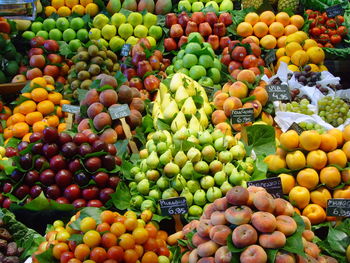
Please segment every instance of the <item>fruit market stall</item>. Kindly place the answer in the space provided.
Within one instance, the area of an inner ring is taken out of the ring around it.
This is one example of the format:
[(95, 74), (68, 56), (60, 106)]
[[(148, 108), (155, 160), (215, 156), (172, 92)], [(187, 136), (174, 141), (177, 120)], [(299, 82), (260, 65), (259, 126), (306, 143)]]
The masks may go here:
[(350, 55), (349, 47), (350, 3), (341, 0), (215, 1), (123, 0), (49, 0), (36, 3), (36, 18), (30, 21), (0, 17), (0, 107), (0, 261), (8, 263), (161, 263), (302, 262), (343, 263), (350, 262), (350, 91), (347, 65)]

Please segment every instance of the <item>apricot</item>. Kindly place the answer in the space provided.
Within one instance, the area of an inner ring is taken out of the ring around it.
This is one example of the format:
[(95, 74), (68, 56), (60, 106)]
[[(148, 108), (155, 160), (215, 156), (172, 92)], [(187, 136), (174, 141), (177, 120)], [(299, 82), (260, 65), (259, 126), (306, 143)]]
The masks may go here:
[(344, 168), (346, 166), (347, 162), (347, 157), (345, 153), (341, 150), (339, 149), (337, 149), (331, 152), (327, 153), (328, 163), (329, 165), (333, 165), (332, 164), (340, 166), (342, 168)]
[(266, 87), (258, 86), (249, 94), (254, 96), (262, 105), (263, 106), (265, 106), (268, 100), (268, 94), (265, 88)]
[(297, 229), (297, 225), (295, 221), (292, 217), (284, 215), (281, 215), (276, 217), (277, 224), (276, 225), (277, 230), (281, 232), (286, 236), (290, 236), (290, 235), (294, 234)]
[(261, 191), (258, 192), (254, 194), (253, 203), (256, 208), (261, 211), (273, 213), (273, 212), (275, 208), (275, 203), (273, 198), (269, 193)]
[(87, 114), (90, 119), (92, 119), (97, 115), (103, 111), (104, 107), (102, 103), (98, 102), (95, 102), (89, 106), (87, 110)]
[(312, 242), (313, 238), (314, 240), (315, 235), (313, 231), (309, 230), (304, 230), (302, 234), (302, 238), (303, 237), (308, 241)]
[(247, 102), (241, 107), (246, 108), (253, 108), (254, 112), (254, 118), (257, 118), (260, 114), (262, 110), (262, 106), (260, 102), (258, 100), (254, 100), (252, 101)]
[(321, 143), (319, 148), (324, 151), (327, 152), (335, 150), (337, 147), (337, 139), (333, 135), (326, 133), (325, 134), (321, 134)]
[(212, 123), (215, 125), (220, 124), (218, 123), (226, 122), (227, 118), (227, 117), (224, 111), (222, 110), (215, 110), (212, 114)]
[(278, 216), (279, 215), (284, 215), (291, 216), (294, 214), (294, 210), (292, 204), (289, 202), (281, 198), (277, 198), (273, 201), (275, 201), (275, 207), (274, 214)]
[(100, 136), (100, 140), (101, 140), (108, 144), (112, 144), (116, 143), (117, 139), (118, 138), (117, 133), (114, 129), (110, 128), (106, 129)]
[(343, 139), (346, 141), (350, 141), (350, 125), (349, 125), (345, 126), (345, 127), (343, 131)]
[(215, 253), (219, 247), (219, 245), (215, 243), (216, 242), (209, 240), (211, 241), (204, 242), (206, 243), (201, 244), (197, 247), (198, 251), (197, 252), (200, 257), (209, 257), (215, 254)]
[(293, 152), (289, 152), (286, 156), (286, 163), (288, 168), (292, 170), (298, 170), (304, 168), (306, 164), (306, 159), (304, 155), (300, 150), (297, 150)]
[(90, 90), (86, 93), (85, 97), (81, 102), (80, 104), (82, 105), (86, 105), (89, 106), (95, 102), (99, 102), (99, 95), (96, 89), (92, 89)]
[(227, 222), (225, 216), (225, 212), (221, 211), (216, 211), (212, 213), (210, 218), (211, 222), (211, 224), (215, 226), (216, 225), (225, 225)]
[(269, 113), (263, 112), (261, 114), (261, 120), (267, 124), (268, 125), (272, 126), (274, 124), (274, 120), (272, 116)]
[(108, 107), (112, 105), (117, 103), (118, 99), (118, 96), (116, 91), (111, 89), (107, 89), (107, 90), (102, 91), (99, 96), (99, 99), (102, 104), (106, 107)]
[(303, 131), (299, 137), (300, 142), (300, 146), (305, 150), (310, 151), (317, 150), (319, 147), (321, 143), (321, 138), (320, 134), (316, 131), (312, 130), (308, 131)]
[(265, 157), (264, 161), (268, 166), (268, 170), (271, 171), (276, 171), (280, 169), (286, 168), (286, 162), (281, 156), (274, 154), (272, 154)]
[(318, 224), (322, 222), (326, 219), (326, 213), (324, 209), (320, 206), (316, 204), (310, 204), (306, 206), (301, 214), (309, 218), (311, 224)]
[(336, 167), (334, 167), (330, 166), (332, 167), (327, 167), (323, 168), (320, 172), (320, 179), (321, 183), (326, 185), (326, 186), (330, 188), (334, 188), (335, 187), (341, 183), (341, 175), (339, 171)]
[(278, 177), (282, 178), (281, 179), (283, 194), (289, 194), (290, 190), (295, 186), (295, 180), (294, 176), (287, 174), (281, 173)]
[(200, 220), (200, 221), (197, 227), (196, 228), (198, 234), (202, 237), (209, 237), (209, 233), (212, 227), (211, 223), (209, 219), (203, 219), (205, 220)]
[(263, 263), (267, 262), (267, 255), (264, 249), (261, 247), (257, 245), (252, 245), (248, 247), (241, 253), (240, 258), (240, 262), (243, 263)]
[(223, 105), (223, 110), (228, 118), (229, 117), (231, 116), (231, 111), (235, 109), (238, 109), (242, 107), (242, 103), (241, 100), (236, 97), (230, 97), (226, 99)]
[[(315, 190), (310, 193), (310, 197), (312, 202), (313, 203), (317, 204), (324, 208), (328, 207), (327, 206), (327, 200), (331, 198), (332, 198), (331, 194), (328, 190), (328, 189), (324, 187), (321, 187)], [(322, 183), (322, 180), (321, 181)]]
[(328, 129), (327, 133), (332, 135), (336, 138), (338, 147), (342, 145), (343, 145), (344, 140), (343, 136), (343, 132), (338, 129), (334, 128), (329, 130)]
[(245, 247), (256, 243), (258, 239), (258, 235), (256, 230), (251, 225), (247, 224), (244, 224), (237, 227), (233, 230), (232, 237), (232, 241), (235, 246), (239, 248)]
[(209, 238), (203, 237), (202, 237), (197, 233), (195, 233), (192, 238), (192, 244), (196, 247), (197, 247), (201, 244), (205, 243), (205, 242), (209, 241)]
[(325, 152), (321, 150), (312, 150), (314, 151), (310, 151), (307, 155), (306, 161), (308, 166), (310, 166), (315, 169), (318, 170), (319, 170), (325, 167), (327, 163), (327, 156)]
[(299, 144), (299, 136), (297, 132), (293, 130), (289, 130), (284, 133), (282, 133), (279, 139), (281, 146), (282, 146), (287, 149), (292, 150), (298, 148)]
[(144, 112), (145, 106), (144, 101), (140, 98), (134, 97), (132, 100), (131, 104), (130, 105), (130, 109), (136, 110), (140, 112), (140, 113)]
[(333, 198), (345, 198), (350, 199), (350, 186), (346, 186), (342, 189), (338, 189), (333, 192)]
[(101, 112), (94, 117), (93, 122), (94, 126), (97, 130), (101, 130), (106, 126), (110, 126), (112, 124), (112, 120), (109, 114), (105, 112)]
[(213, 257), (203, 257), (205, 258), (201, 258), (198, 262), (199, 263), (215, 263), (215, 258)]
[(286, 237), (282, 232), (278, 231), (275, 231), (271, 233), (265, 233), (260, 235), (259, 238), (259, 244), (264, 248), (268, 248), (275, 249), (280, 248), (284, 246), (286, 242)]
[(305, 228), (305, 230), (311, 230), (311, 223), (308, 217), (301, 215), (301, 217), (303, 220)]
[(224, 135), (231, 135), (232, 137), (232, 132), (230, 124), (226, 122), (222, 122), (218, 124), (215, 127), (215, 129), (217, 129), (221, 130)]
[(229, 94), (227, 93), (222, 92), (218, 94), (214, 97), (214, 101), (213, 102), (216, 109), (221, 110), (223, 109), (223, 106), (225, 101), (229, 96)]
[(307, 168), (302, 170), (297, 174), (297, 178), (296, 178), (298, 185), (305, 187), (310, 190), (311, 189), (315, 188), (318, 184), (319, 182), (319, 178), (318, 174), (314, 169), (310, 168)]
[(270, 213), (266, 212), (262, 212), (258, 211), (260, 212), (255, 212), (252, 216), (251, 221), (252, 225), (260, 232), (266, 233), (270, 233), (274, 231), (276, 228), (276, 220), (275, 216)]
[(231, 230), (228, 226), (224, 225), (215, 225), (211, 230), (209, 235), (211, 240), (220, 245), (226, 245), (227, 243), (227, 238), (230, 234), (231, 236)]
[(247, 97), (248, 93), (248, 87), (244, 83), (240, 81), (235, 81), (229, 88), (229, 95), (235, 97), (240, 98), (238, 99), (243, 99), (243, 98)]
[(225, 211), (227, 209), (228, 205), (228, 203), (226, 197), (221, 197), (223, 198), (216, 199), (213, 204), (214, 204), (214, 205), (216, 209), (216, 210), (221, 211)]
[(243, 69), (245, 70), (242, 70), (238, 73), (237, 78), (238, 81), (247, 81), (249, 83), (254, 83), (256, 79), (256, 77), (253, 71), (247, 69)]
[(229, 208), (224, 212), (226, 220), (232, 224), (236, 225), (240, 225), (249, 223), (252, 215), (253, 213), (251, 209), (247, 206), (243, 206), (233, 206)]
[(309, 204), (310, 200), (310, 194), (307, 188), (300, 186), (296, 186), (290, 191), (289, 196), (289, 201), (295, 206), (300, 209), (302, 209), (306, 207)]
[(296, 261), (294, 254), (288, 252), (280, 251), (276, 253), (275, 263), (295, 263)]
[(232, 254), (229, 250), (227, 246), (222, 246), (216, 251), (215, 256), (215, 263), (230, 263), (232, 258)]
[(304, 249), (305, 253), (314, 258), (317, 258), (321, 252), (321, 251), (317, 245), (311, 242), (307, 241), (306, 243), (306, 247), (304, 247)]
[(247, 204), (248, 198), (249, 198), (249, 194), (248, 190), (241, 186), (236, 186), (232, 188), (231, 188), (226, 195), (227, 201), (229, 203), (232, 205), (243, 205)]

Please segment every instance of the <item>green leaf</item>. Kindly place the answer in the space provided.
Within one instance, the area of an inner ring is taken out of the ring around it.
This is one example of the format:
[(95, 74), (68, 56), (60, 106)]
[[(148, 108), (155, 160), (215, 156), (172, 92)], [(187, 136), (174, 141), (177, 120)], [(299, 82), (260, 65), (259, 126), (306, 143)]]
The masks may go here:
[(131, 170), (134, 166), (135, 165), (130, 162), (124, 159), (122, 162), (122, 163), (120, 167), (121, 168), (121, 172), (123, 176), (126, 180), (133, 180), (133, 178), (130, 172)]
[(233, 254), (237, 253), (241, 253), (244, 249), (245, 248), (238, 248), (234, 246), (232, 239), (232, 235), (229, 235), (227, 238), (227, 244), (229, 251), (233, 253)]
[(156, 129), (161, 130), (169, 130), (167, 131), (171, 130), (170, 126), (163, 120), (159, 118), (157, 120), (157, 125)]
[(275, 131), (273, 127), (268, 125), (251, 125), (253, 126), (246, 127), (247, 136), (248, 140), (248, 144), (246, 148), (247, 150), (247, 154), (250, 155), (250, 154), (253, 149), (256, 155), (256, 156), (274, 154), (276, 151), (275, 135)]
[(115, 77), (115, 80), (116, 78), (118, 84), (118, 88), (124, 83), (128, 80), (127, 79), (124, 74), (120, 71), (117, 71), (117, 72), (114, 77)]
[(265, 249), (265, 250), (267, 254), (268, 259), (268, 263), (275, 263), (275, 259), (278, 251), (278, 249)]
[(16, 168), (17, 167), (13, 165), (13, 161), (10, 157), (10, 159), (4, 160), (0, 160), (0, 165), (4, 167), (3, 169), (7, 175), (10, 175)]
[(120, 140), (115, 143), (115, 146), (117, 150), (117, 156), (122, 157), (120, 158), (124, 158), (127, 153), (128, 141), (127, 139), (123, 140)]
[(152, 219), (152, 221), (155, 221), (159, 223), (163, 220), (169, 219), (167, 220), (169, 220), (172, 218), (168, 216), (163, 216), (155, 214), (153, 214)]
[(89, 90), (81, 89), (77, 89), (78, 99), (79, 103), (80, 102), (85, 99), (86, 95), (88, 91)]
[(111, 196), (112, 201), (114, 205), (117, 209), (124, 210), (130, 207), (130, 202), (131, 196), (129, 190), (129, 189), (125, 183), (120, 181), (115, 192)]
[(81, 234), (74, 234), (67, 240), (72, 241), (73, 241), (77, 244), (82, 244), (83, 242), (83, 235)]
[(38, 255), (35, 256), (36, 258), (39, 262), (40, 263), (50, 262), (54, 263), (52, 262), (57, 262), (55, 258), (53, 256), (53, 251), (52, 247), (54, 246), (51, 246), (50, 248), (46, 250), (42, 253)]
[(80, 214), (78, 218), (70, 224), (70, 227), (76, 230), (80, 230), (80, 224), (82, 220), (83, 219), (87, 217), (91, 217), (95, 220), (98, 225), (99, 223), (100, 225), (101, 221), (100, 215), (103, 210), (101, 208), (93, 207), (87, 207), (80, 210)]
[(297, 224), (297, 229), (295, 233), (287, 238), (285, 246), (283, 248), (285, 251), (293, 253), (304, 256), (305, 255), (304, 250), (302, 239), (302, 234), (305, 229), (305, 225), (303, 220), (300, 215), (299, 216), (296, 212), (293, 217)]
[(265, 179), (267, 174), (268, 166), (263, 160), (264, 160), (264, 156), (260, 155), (259, 155), (254, 163), (254, 170), (253, 174), (252, 174), (250, 179), (251, 181)]
[(7, 143), (6, 146), (6, 148), (10, 147), (17, 148), (18, 144), (22, 141), (20, 140), (12, 137)]

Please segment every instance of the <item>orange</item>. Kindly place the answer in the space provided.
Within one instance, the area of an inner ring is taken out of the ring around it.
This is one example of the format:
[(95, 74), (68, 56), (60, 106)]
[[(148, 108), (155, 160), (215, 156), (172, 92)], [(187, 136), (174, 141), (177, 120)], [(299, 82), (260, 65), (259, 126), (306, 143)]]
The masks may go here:
[(53, 115), (45, 117), (45, 119), (43, 121), (47, 123), (50, 127), (57, 127), (59, 124), (59, 119), (56, 115)]
[(247, 22), (253, 26), (254, 25), (258, 22), (259, 22), (260, 19), (258, 14), (254, 12), (252, 12), (248, 13), (245, 17), (245, 22)]
[(31, 99), (31, 93), (27, 92), (29, 93), (23, 93), (21, 94), (22, 96), (27, 98), (30, 99)]
[(332, 188), (333, 188), (340, 184), (341, 180), (341, 175), (339, 171), (336, 167), (324, 167), (320, 172), (320, 179), (321, 183), (326, 185), (327, 187)]
[(50, 92), (48, 95), (48, 100), (49, 100), (55, 104), (56, 106), (56, 104), (60, 104), (60, 102), (62, 99), (62, 95), (60, 93), (56, 92)]
[(68, 100), (63, 99), (63, 100), (60, 101), (60, 106), (64, 105), (65, 104), (70, 104), (72, 103)]
[(240, 23), (237, 27), (237, 31), (238, 35), (242, 36), (243, 37), (247, 37), (251, 35), (252, 35), (253, 31), (253, 29), (252, 25), (246, 22), (244, 22)]
[(286, 155), (286, 163), (288, 168), (292, 170), (298, 170), (304, 168), (306, 164), (306, 159), (304, 155), (301, 151), (297, 150), (298, 151), (290, 152)]
[(342, 146), (344, 141), (342, 130), (341, 132), (339, 129), (334, 128), (329, 130), (328, 129), (327, 133), (333, 135), (337, 140), (337, 144), (338, 146)]
[(284, 27), (290, 24), (290, 19), (289, 15), (285, 12), (279, 12), (276, 16), (276, 21), (281, 23)]
[(64, 6), (64, 0), (52, 0), (52, 4), (51, 2), (52, 6), (56, 9), (58, 9), (63, 6)]
[(260, 42), (259, 40), (260, 39), (255, 36), (248, 36), (248, 38), (252, 39), (258, 46)]
[(286, 41), (287, 36), (286, 38), (286, 36), (282, 36), (280, 37), (279, 37), (277, 41), (277, 45), (279, 48), (284, 47), (285, 47)]
[(260, 14), (260, 21), (261, 21), (268, 25), (268, 26), (274, 22), (275, 22), (275, 16), (273, 12), (271, 11), (264, 11), (264, 12)]
[(36, 111), (34, 112), (32, 112), (26, 115), (25, 119), (26, 123), (32, 126), (35, 122), (40, 121), (43, 119), (43, 115), (40, 112)]
[(85, 10), (84, 6), (80, 5), (75, 5), (72, 9), (72, 13), (77, 13), (77, 14), (82, 16), (83, 14), (84, 16)]
[(31, 95), (32, 99), (36, 102), (40, 102), (47, 99), (48, 97), (48, 92), (43, 88), (36, 88), (32, 90)]
[(307, 217), (313, 225), (314, 224), (318, 224), (326, 220), (326, 215), (325, 211), (320, 205), (316, 204), (310, 204), (303, 210), (302, 215)]
[(310, 194), (307, 188), (301, 186), (297, 186), (293, 188), (292, 188), (290, 192), (289, 193), (289, 201), (295, 206), (300, 209), (302, 209), (306, 207), (309, 203), (310, 199)]
[(23, 135), (22, 141), (30, 142), (30, 135), (31, 137), (32, 133), (27, 133), (24, 137)]
[(267, 35), (263, 37), (260, 41), (260, 45), (266, 49), (272, 49), (276, 47), (277, 41), (275, 37), (271, 35)]
[(300, 141), (300, 146), (305, 150), (310, 151), (318, 149), (321, 143), (321, 137), (317, 131), (312, 130), (310, 131), (303, 131), (299, 137)]
[(94, 0), (80, 0), (80, 4), (85, 7), (89, 4), (94, 2), (92, 1)]
[(314, 151), (310, 151), (307, 155), (306, 162), (307, 160), (307, 165), (317, 170), (319, 170), (325, 167), (327, 163), (327, 156), (325, 152), (321, 150), (316, 150)]
[(321, 140), (320, 149), (326, 152), (332, 151), (336, 149), (337, 147), (337, 142), (336, 138), (332, 135), (327, 133), (323, 134), (321, 134)]
[(319, 177), (317, 172), (315, 170), (310, 168), (308, 168), (301, 170), (297, 175), (297, 181), (298, 185), (302, 186), (310, 190), (314, 188), (318, 185), (319, 181)]
[(345, 154), (347, 157), (348, 161), (350, 161), (350, 143), (349, 141), (347, 142), (343, 145), (342, 150)]
[(46, 7), (45, 8), (45, 16), (48, 17), (52, 15), (53, 13), (57, 13), (57, 10), (52, 6), (48, 6)]
[(151, 263), (158, 262), (158, 258), (157, 254), (152, 251), (149, 251), (145, 253), (142, 258), (141, 263)]
[(281, 146), (282, 146), (287, 149), (291, 150), (297, 148), (298, 148), (299, 144), (299, 136), (297, 132), (293, 130), (290, 130), (286, 132), (281, 134), (280, 137), (280, 142)]
[(269, 171), (276, 171), (283, 168), (286, 168), (286, 164), (285, 160), (278, 155), (277, 155), (273, 154), (275, 155), (270, 155), (265, 158), (264, 161), (266, 163), (267, 163)]
[(5, 139), (9, 139), (9, 138), (13, 137), (13, 133), (12, 130), (13, 126), (7, 126), (9, 127), (5, 128), (3, 134)]
[(261, 38), (268, 34), (269, 29), (267, 25), (265, 23), (261, 22), (257, 22), (253, 27), (254, 34), (259, 38)]
[(286, 36), (287, 36), (298, 31), (298, 28), (294, 25), (287, 25), (285, 28), (284, 32)]
[(299, 29), (301, 29), (303, 27), (304, 23), (304, 18), (302, 16), (298, 15), (292, 15), (294, 16), (290, 17), (290, 22), (293, 26), (294, 25)]
[(31, 88), (37, 88), (38, 86), (42, 86), (40, 87), (45, 88), (47, 84), (46, 80), (42, 77), (36, 77), (38, 78), (33, 78), (35, 79), (31, 80), (30, 85)]
[(57, 116), (57, 117), (62, 118), (64, 113), (63, 114), (62, 107), (58, 106), (56, 106), (56, 112), (55, 112)]
[(59, 8), (57, 12), (58, 15), (62, 17), (70, 16), (71, 12), (72, 11), (68, 8), (69, 7), (63, 6)]
[(12, 120), (10, 121), (12, 125), (15, 124), (19, 122), (24, 122), (25, 120), (25, 116), (23, 114), (19, 113), (15, 113), (15, 114), (11, 116), (8, 120)]
[(66, 123), (60, 123), (57, 128), (58, 132), (60, 133), (64, 131), (65, 131), (67, 126), (66, 127)]
[(311, 192), (310, 197), (312, 202), (319, 205), (324, 208), (328, 207), (327, 206), (327, 200), (331, 198), (332, 198), (331, 194), (328, 189), (324, 187), (323, 187), (318, 188), (318, 189)]
[(79, 0), (65, 0), (65, 5), (70, 8), (73, 8), (74, 6), (79, 4)]
[(295, 186), (295, 180), (294, 176), (287, 174), (286, 174), (283, 173), (278, 176), (281, 178), (283, 194), (289, 194), (290, 190)]
[(343, 131), (343, 137), (345, 141), (350, 141), (350, 125), (349, 125), (345, 126), (345, 127)]
[(284, 32), (284, 27), (282, 23), (278, 22), (273, 22), (269, 27), (269, 33), (275, 37), (277, 38), (283, 36)]
[(13, 127), (12, 132), (14, 137), (21, 138), (29, 132), (29, 127), (27, 123), (23, 122), (20, 122), (13, 125)]
[(332, 165), (332, 164), (340, 166), (342, 168), (344, 168), (346, 166), (347, 162), (347, 157), (345, 153), (341, 150), (339, 149), (337, 149), (331, 152), (327, 153), (328, 160), (328, 164)]
[(37, 106), (37, 110), (43, 114), (43, 115), (47, 115), (53, 112), (54, 110), (54, 105), (51, 101), (47, 100), (43, 100), (45, 101), (41, 101)]
[(95, 16), (99, 11), (99, 10), (98, 6), (94, 3), (90, 3), (86, 6), (85, 11), (85, 13), (90, 15), (91, 16)]
[(48, 124), (42, 121), (39, 121), (34, 123), (32, 128), (33, 130), (33, 132), (42, 132), (47, 126), (48, 128)]
[(18, 111), (23, 114), (25, 115), (31, 112), (34, 112), (35, 111), (37, 106), (35, 102), (31, 100), (26, 100), (28, 101), (25, 101), (19, 105)]

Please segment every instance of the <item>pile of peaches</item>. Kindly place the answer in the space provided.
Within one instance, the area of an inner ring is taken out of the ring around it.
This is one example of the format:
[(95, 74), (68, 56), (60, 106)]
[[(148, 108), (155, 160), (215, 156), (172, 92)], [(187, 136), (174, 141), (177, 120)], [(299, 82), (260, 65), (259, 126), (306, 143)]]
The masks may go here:
[[(295, 215), (293, 207), (289, 202), (281, 198), (275, 199), (261, 187), (252, 186), (247, 189), (240, 186), (235, 186), (222, 198), (207, 206), (200, 220), (194, 220), (184, 227), (181, 234), (187, 237), (189, 251), (183, 254), (181, 262), (219, 263), (242, 262), (240, 263), (257, 262), (261, 263), (270, 262), (330, 262), (330, 257), (320, 256), (320, 250), (316, 244), (312, 243), (314, 234), (311, 230), (311, 224), (308, 218)], [(295, 239), (292, 245), (288, 242), (289, 238)], [(296, 254), (296, 250), (301, 250)]]
[(191, 17), (185, 12), (180, 13), (182, 14), (177, 15), (174, 13), (170, 13), (166, 15), (165, 22), (165, 26), (170, 29), (169, 36), (171, 37), (164, 39), (164, 46), (166, 51), (178, 50), (183, 44), (187, 43), (187, 39), (188, 35), (192, 32), (199, 32), (207, 42), (211, 44), (212, 48), (215, 50), (219, 49), (223, 49), (228, 46), (230, 39), (227, 35), (227, 27), (232, 24), (232, 17), (230, 13), (225, 12), (220, 14), (219, 17), (213, 12), (209, 12), (205, 13), (201, 12), (196, 12), (192, 13)]
[(312, 224), (319, 224), (326, 220), (336, 220), (332, 217), (327, 217), (326, 213), (327, 201), (332, 198), (350, 198), (350, 169), (345, 167), (350, 159), (350, 124), (343, 131), (336, 129), (327, 130), (327, 133), (321, 134), (314, 130), (302, 132), (299, 136), (293, 129), (281, 134), (279, 139), (280, 145), (277, 150), (276, 154), (267, 156), (264, 160), (267, 164), (270, 172), (278, 173), (284, 169), (283, 173), (278, 175), (281, 178), (284, 195), (289, 195), (289, 201), (295, 206), (297, 211), (303, 215), (309, 218)]

